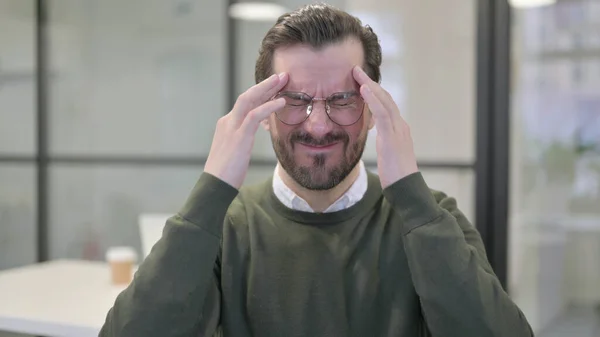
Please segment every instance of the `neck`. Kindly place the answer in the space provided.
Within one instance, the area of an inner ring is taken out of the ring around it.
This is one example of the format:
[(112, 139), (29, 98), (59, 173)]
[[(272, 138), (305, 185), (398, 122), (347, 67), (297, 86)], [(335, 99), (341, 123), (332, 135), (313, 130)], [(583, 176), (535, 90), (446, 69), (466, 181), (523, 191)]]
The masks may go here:
[(335, 187), (329, 190), (318, 191), (306, 189), (298, 184), (295, 180), (291, 178), (287, 172), (279, 166), (278, 173), (283, 182), (295, 193), (309, 204), (314, 211), (318, 213), (324, 211), (347, 191), (356, 180), (358, 178), (360, 171), (360, 162), (353, 169), (347, 177)]

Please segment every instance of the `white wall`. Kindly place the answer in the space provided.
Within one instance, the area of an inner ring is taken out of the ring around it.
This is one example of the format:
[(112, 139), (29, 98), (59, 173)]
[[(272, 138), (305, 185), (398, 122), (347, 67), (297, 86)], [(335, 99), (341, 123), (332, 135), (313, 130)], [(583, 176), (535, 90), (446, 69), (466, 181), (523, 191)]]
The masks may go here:
[(51, 152), (63, 154), (126, 154), (205, 155), (209, 148), (217, 118), (225, 114), (226, 70), (226, 50), (224, 8), (220, 1), (129, 1), (125, 3), (113, 0), (92, 2), (70, 1), (53, 2), (50, 8), (50, 29), (52, 69), (59, 74), (51, 84)]
[(34, 153), (35, 147), (35, 92), (34, 25), (34, 14), (33, 1), (19, 1), (12, 0), (0, 2), (0, 138), (0, 154), (30, 155)]
[[(225, 7), (221, 1), (180, 0), (176, 1), (138, 0), (124, 2), (115, 0), (93, 1), (64, 0), (49, 3), (49, 47), (51, 78), (49, 96), (50, 151), (54, 155), (153, 155), (202, 156), (208, 153), (216, 120), (230, 109), (226, 101), (226, 72)], [(474, 158), (474, 89), (475, 8), (472, 2), (340, 0), (332, 3), (357, 15), (376, 30), (382, 41), (384, 51), (383, 84), (393, 95), (413, 130), (419, 160), (471, 162)], [(51, 252), (53, 257), (77, 256), (90, 237), (101, 237), (100, 246), (112, 244), (120, 240), (134, 240), (133, 223), (111, 223), (115, 218), (132, 219), (136, 211), (156, 212), (172, 210), (187, 192), (200, 168), (167, 168), (156, 170), (146, 168), (74, 167), (60, 165), (51, 167)], [(241, 92), (254, 83), (254, 65), (260, 41), (271, 24), (239, 22), (237, 92)], [(424, 175), (432, 188), (440, 189), (457, 198), (462, 210), (473, 220), (473, 175), (470, 170), (424, 170)], [(13, 68), (33, 70), (32, 47), (23, 43), (33, 31), (22, 18), (22, 11), (13, 0), (11, 18), (16, 18), (10, 29), (22, 38), (0, 34), (1, 38), (18, 47), (11, 54)], [(255, 158), (274, 158), (268, 133), (260, 130), (254, 150)], [(26, 99), (13, 100), (32, 95), (32, 89), (10, 86), (10, 99), (0, 98), (0, 105), (34, 104)], [(373, 130), (364, 157), (372, 162), (376, 159)], [(171, 193), (151, 193), (162, 189), (154, 180), (173, 183)], [(271, 174), (270, 168), (255, 171), (249, 176), (259, 178)], [(23, 147), (33, 149), (33, 130), (28, 130), (32, 137), (24, 137)], [(21, 117), (24, 125), (33, 125), (33, 106), (29, 106), (30, 117)], [(289, 0), (281, 3), (293, 9), (306, 2)], [(118, 235), (107, 234), (109, 227), (118, 230)], [(32, 20), (32, 6), (28, 19)], [(15, 128), (6, 128), (16, 134)]]
[[(34, 22), (33, 1), (6, 0), (0, 2), (0, 155), (33, 156), (35, 148), (35, 99), (34, 46), (33, 42), (34, 30)], [(0, 270), (32, 263), (36, 260), (36, 237), (35, 224), (36, 206), (35, 169), (33, 165), (28, 163), (5, 163), (0, 165)]]
[(513, 56), (511, 124), (511, 200), (509, 258), (509, 290), (530, 320), (536, 331), (540, 331), (558, 317), (571, 305), (593, 307), (600, 302), (600, 266), (597, 262), (600, 255), (600, 177), (600, 157), (597, 151), (578, 152), (578, 130), (583, 130), (582, 134), (588, 145), (595, 145), (599, 150), (600, 110), (600, 66), (595, 52), (600, 45), (594, 34), (600, 21), (600, 3), (593, 1), (572, 1), (547, 7), (513, 11)]
[[(373, 28), (380, 38), (384, 55), (382, 70), (382, 86), (391, 93), (410, 127), (419, 161), (472, 163), (475, 158), (475, 60), (476, 12), (475, 3), (470, 1), (402, 0), (398, 1), (386, 0), (371, 1), (361, 0), (346, 0), (346, 9), (356, 15)], [(468, 170), (439, 170), (423, 169), (423, 173), (430, 187), (442, 190), (457, 198), (458, 204), (468, 217), (474, 222), (474, 173)], [(367, 159), (376, 160), (375, 141), (375, 129), (370, 138), (364, 155)]]

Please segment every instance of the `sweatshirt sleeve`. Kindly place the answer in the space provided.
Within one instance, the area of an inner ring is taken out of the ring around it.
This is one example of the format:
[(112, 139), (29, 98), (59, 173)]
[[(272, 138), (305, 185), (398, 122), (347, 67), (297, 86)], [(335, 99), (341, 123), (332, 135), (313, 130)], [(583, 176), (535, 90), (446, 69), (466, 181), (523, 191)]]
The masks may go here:
[(383, 193), (400, 217), (404, 245), (414, 285), (421, 302), (424, 317), (428, 328), (433, 336), (514, 337), (525, 337), (534, 335), (524, 315), (503, 289), (487, 259), (483, 243), (478, 232), (456, 206), (456, 201), (440, 192), (432, 192), (427, 186), (420, 172), (406, 177), (386, 188)]
[(218, 281), (220, 277), (219, 256), (223, 224), (225, 220), (227, 209), (238, 193), (236, 189), (208, 173), (203, 173), (180, 212), (167, 220), (162, 236), (146, 259), (142, 262), (132, 282), (117, 298), (113, 306), (108, 313), (104, 324), (100, 332), (99, 337), (156, 337), (211, 335), (219, 323), (220, 290)]

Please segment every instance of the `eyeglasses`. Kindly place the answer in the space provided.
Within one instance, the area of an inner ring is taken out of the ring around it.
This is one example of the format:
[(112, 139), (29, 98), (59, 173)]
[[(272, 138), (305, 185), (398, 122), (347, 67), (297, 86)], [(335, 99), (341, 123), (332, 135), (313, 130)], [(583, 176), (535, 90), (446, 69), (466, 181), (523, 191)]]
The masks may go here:
[(335, 123), (341, 126), (347, 126), (357, 123), (363, 114), (364, 102), (359, 93), (355, 92), (343, 92), (335, 93), (326, 98), (316, 98), (302, 92), (295, 92), (285, 91), (277, 94), (273, 99), (284, 98), (286, 102), (285, 106), (280, 110), (276, 112), (276, 117), (283, 123), (287, 125), (297, 125), (303, 123), (310, 115), (313, 110), (314, 101), (324, 101), (327, 114), (330, 119)]

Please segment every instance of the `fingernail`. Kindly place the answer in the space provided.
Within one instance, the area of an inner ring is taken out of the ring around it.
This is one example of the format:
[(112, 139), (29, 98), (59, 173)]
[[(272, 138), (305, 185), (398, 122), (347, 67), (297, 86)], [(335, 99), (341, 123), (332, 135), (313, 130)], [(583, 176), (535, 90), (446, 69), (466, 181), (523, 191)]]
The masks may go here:
[(279, 76), (279, 79), (283, 79), (285, 75), (285, 73), (281, 72), (283, 73), (281, 73), (277, 76)]

